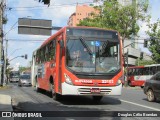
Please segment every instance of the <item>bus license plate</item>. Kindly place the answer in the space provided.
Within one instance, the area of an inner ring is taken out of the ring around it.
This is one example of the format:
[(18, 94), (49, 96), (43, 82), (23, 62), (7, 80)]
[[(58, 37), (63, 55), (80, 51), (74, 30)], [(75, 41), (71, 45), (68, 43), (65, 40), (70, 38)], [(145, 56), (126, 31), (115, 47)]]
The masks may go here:
[(91, 93), (100, 93), (100, 89), (98, 88), (91, 88)]

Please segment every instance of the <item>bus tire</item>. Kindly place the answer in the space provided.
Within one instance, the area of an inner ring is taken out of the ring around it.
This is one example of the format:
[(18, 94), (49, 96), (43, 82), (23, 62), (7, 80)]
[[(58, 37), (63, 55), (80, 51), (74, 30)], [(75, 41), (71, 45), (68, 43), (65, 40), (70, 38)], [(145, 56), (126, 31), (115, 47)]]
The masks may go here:
[(152, 89), (149, 89), (147, 92), (147, 98), (149, 102), (151, 102), (155, 101), (155, 96)]
[(50, 86), (49, 97), (53, 98), (54, 94), (54, 88), (52, 83), (50, 83)]
[(57, 101), (62, 100), (62, 96), (60, 94), (56, 93), (53, 94), (53, 99)]
[(94, 101), (100, 101), (103, 97), (104, 96), (92, 96)]

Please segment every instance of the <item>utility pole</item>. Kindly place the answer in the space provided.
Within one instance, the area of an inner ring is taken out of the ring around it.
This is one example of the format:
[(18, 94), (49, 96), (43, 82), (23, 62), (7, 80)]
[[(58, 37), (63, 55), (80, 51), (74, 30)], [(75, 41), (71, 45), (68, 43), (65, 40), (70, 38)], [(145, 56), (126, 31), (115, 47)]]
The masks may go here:
[(0, 85), (3, 86), (2, 73), (2, 65), (3, 67), (2, 63), (3, 65), (2, 60), (2, 55), (3, 41), (3, 0), (0, 0)]
[(4, 77), (2, 69), (3, 70), (2, 68), (5, 66), (3, 66), (4, 62), (3, 57), (1, 56), (4, 56), (3, 52), (4, 54), (3, 43), (3, 16), (5, 4), (5, 0), (0, 0), (0, 86), (3, 86), (3, 75)]
[(4, 65), (3, 72), (3, 79), (5, 79), (5, 82), (4, 80), (3, 84), (7, 84), (8, 82), (8, 78), (6, 73), (7, 67), (7, 59), (8, 53), (7, 55), (8, 51), (7, 52), (8, 48), (7, 50), (8, 46), (8, 40), (6, 40), (6, 53), (4, 53), (4, 63), (3, 67)]

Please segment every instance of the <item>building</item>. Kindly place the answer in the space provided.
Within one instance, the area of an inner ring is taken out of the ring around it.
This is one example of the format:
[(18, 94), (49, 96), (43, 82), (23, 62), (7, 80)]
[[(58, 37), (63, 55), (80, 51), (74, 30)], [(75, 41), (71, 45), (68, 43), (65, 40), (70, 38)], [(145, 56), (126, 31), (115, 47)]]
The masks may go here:
[[(140, 40), (140, 42), (138, 39), (134, 38), (135, 39), (126, 39), (124, 42), (124, 53), (127, 53), (128, 51), (128, 65), (130, 66), (134, 66), (137, 60), (137, 59), (141, 57), (141, 55), (143, 55), (143, 59), (146, 60), (152, 60), (151, 56), (148, 54), (144, 52), (139, 48), (138, 44), (144, 44), (144, 41)], [(134, 44), (131, 44), (132, 43)], [(126, 46), (128, 47), (125, 47)]]
[(97, 13), (99, 12), (92, 7), (93, 6), (83, 5), (77, 5), (76, 8), (75, 14), (74, 12), (69, 18), (67, 25), (70, 26), (77, 26), (77, 23), (78, 25), (80, 21), (88, 17), (92, 17), (92, 14)]

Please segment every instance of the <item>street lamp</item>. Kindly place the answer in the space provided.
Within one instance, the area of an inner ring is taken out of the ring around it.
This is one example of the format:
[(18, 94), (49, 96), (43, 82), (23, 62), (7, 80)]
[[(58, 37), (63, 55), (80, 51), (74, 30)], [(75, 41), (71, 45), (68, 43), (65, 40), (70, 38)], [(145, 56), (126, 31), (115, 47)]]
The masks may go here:
[[(22, 49), (23, 48), (18, 48), (16, 49), (12, 52), (8, 58), (12, 55), (18, 50)], [(6, 55), (6, 57), (7, 57), (7, 56)]]
[(21, 57), (27, 59), (28, 55), (26, 53), (25, 55), (17, 56), (13, 58), (10, 60), (9, 61), (9, 62), (19, 57)]

